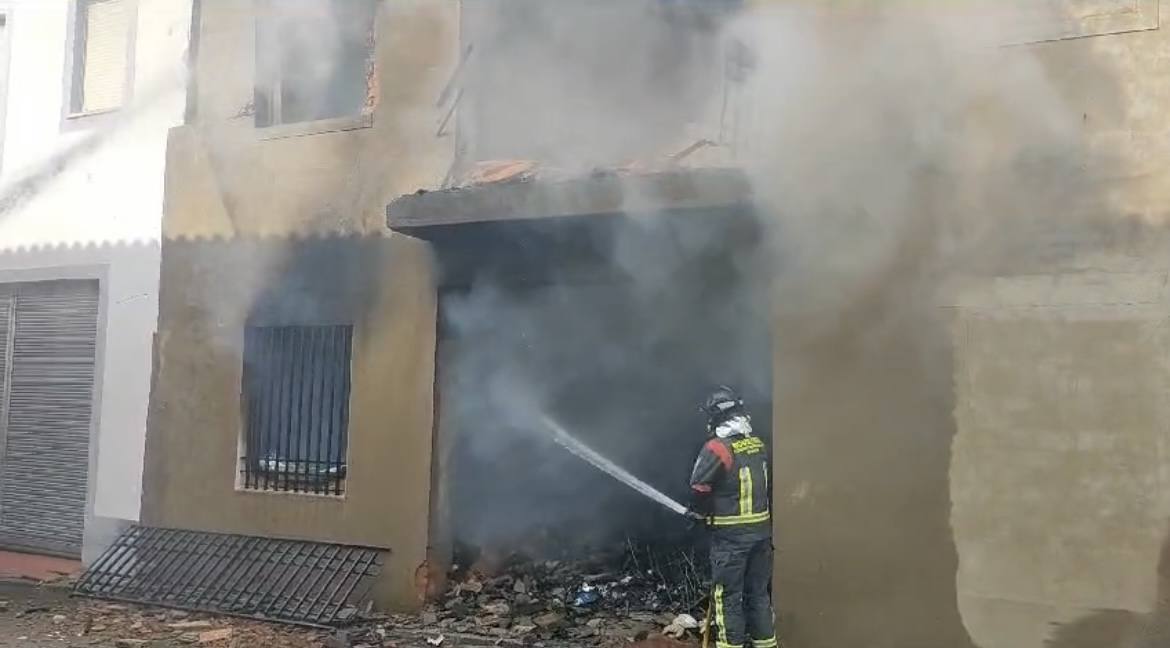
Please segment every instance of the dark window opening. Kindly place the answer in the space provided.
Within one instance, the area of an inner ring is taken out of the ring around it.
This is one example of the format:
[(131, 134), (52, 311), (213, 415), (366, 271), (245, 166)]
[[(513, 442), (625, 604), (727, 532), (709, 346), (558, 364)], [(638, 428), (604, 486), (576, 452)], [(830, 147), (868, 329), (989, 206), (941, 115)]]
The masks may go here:
[(244, 455), (242, 459), (243, 485), (248, 489), (338, 495), (344, 492), (349, 408), (352, 325), (248, 327), (245, 333), (243, 378), (245, 417)]
[(262, 127), (362, 115), (372, 109), (374, 101), (374, 20), (377, 3), (373, 0), (281, 0), (267, 3), (257, 21), (255, 115), (256, 126)]

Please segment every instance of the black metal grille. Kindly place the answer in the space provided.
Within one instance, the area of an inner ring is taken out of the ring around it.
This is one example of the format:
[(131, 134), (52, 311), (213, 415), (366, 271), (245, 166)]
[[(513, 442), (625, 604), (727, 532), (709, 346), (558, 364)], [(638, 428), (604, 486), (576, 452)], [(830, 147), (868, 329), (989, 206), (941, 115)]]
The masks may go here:
[(73, 593), (88, 597), (271, 620), (318, 627), (339, 626), (352, 619), (380, 571), (383, 560), (382, 550), (341, 545), (135, 526), (127, 530), (80, 578)]
[(245, 333), (243, 385), (246, 411), (245, 456), (241, 458), (244, 488), (339, 495), (343, 492), (349, 409), (352, 325), (323, 326), (249, 327)]

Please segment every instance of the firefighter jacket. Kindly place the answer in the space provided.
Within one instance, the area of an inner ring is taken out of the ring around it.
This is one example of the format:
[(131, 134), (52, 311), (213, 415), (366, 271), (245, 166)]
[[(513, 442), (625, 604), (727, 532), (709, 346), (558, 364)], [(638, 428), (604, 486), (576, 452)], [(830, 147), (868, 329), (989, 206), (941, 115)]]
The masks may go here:
[(768, 478), (768, 453), (762, 440), (750, 434), (737, 434), (728, 436), (711, 438), (703, 447), (695, 463), (690, 480), (691, 489), (708, 500), (708, 524), (716, 529), (728, 527), (749, 527), (753, 530), (770, 530), (770, 500)]

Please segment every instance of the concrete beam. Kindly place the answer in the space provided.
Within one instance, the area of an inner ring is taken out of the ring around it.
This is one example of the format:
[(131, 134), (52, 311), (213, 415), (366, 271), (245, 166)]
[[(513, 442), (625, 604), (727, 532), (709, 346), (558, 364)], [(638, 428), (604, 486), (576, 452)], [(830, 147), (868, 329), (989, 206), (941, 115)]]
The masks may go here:
[(650, 174), (621, 174), (608, 172), (567, 180), (528, 180), (490, 184), (405, 195), (394, 200), (387, 206), (387, 225), (394, 230), (410, 230), (429, 226), (566, 216), (719, 208), (751, 204), (752, 190), (747, 177), (737, 169), (674, 170)]

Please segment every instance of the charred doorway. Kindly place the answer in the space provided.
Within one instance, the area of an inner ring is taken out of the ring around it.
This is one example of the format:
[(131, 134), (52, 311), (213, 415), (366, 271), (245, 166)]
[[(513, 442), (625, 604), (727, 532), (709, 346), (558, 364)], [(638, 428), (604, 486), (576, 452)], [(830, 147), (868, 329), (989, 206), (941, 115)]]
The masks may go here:
[(671, 497), (686, 502), (688, 473), (706, 432), (698, 406), (710, 388), (721, 383), (734, 385), (749, 400), (758, 434), (771, 440), (771, 334), (766, 263), (759, 223), (750, 211), (736, 208), (633, 215), (607, 214), (432, 227), (426, 236), (436, 245), (442, 273), (437, 375), (440, 515), (458, 546), (552, 558), (576, 558), (629, 540), (671, 542), (686, 534), (682, 519), (554, 444), (541, 417), (550, 416), (587, 445)]

